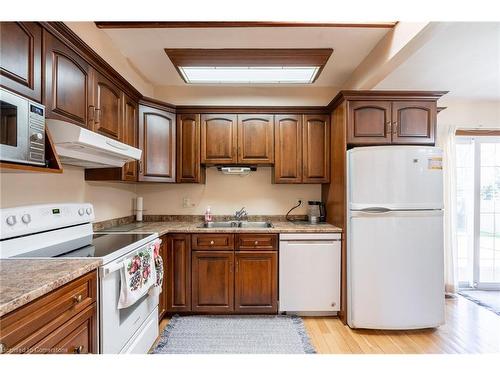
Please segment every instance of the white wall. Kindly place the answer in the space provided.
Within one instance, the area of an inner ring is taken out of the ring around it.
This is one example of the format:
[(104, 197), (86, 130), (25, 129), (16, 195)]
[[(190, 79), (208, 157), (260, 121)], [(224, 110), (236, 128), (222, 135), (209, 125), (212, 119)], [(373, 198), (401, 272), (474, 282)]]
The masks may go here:
[[(307, 200), (319, 200), (321, 196), (321, 185), (317, 184), (308, 185), (304, 184), (271, 184), (271, 167), (257, 169), (258, 170), (245, 177), (223, 175), (214, 168), (207, 168), (206, 184), (139, 184), (137, 190), (137, 194), (144, 197), (144, 204), (145, 214), (173, 214), (180, 215), (203, 214), (207, 206), (211, 206), (212, 213), (217, 215), (232, 214), (244, 205), (250, 215), (266, 214), (271, 215), (284, 215), (293, 206), (299, 198), (305, 201), (303, 205), (292, 213), (297, 214), (302, 214), (306, 213)], [(195, 207), (183, 208), (183, 198), (189, 198)]]
[(89, 202), (94, 204), (97, 221), (132, 215), (132, 201), (136, 194), (136, 185), (121, 183), (93, 183), (85, 182), (83, 169), (68, 166), (64, 166), (63, 174), (39, 173), (0, 173), (0, 208), (24, 205), (52, 203)]
[(438, 114), (437, 129), (437, 144), (442, 146), (442, 141), (445, 139), (450, 125), (456, 125), (462, 128), (500, 128), (500, 101), (472, 100), (447, 98), (445, 97), (439, 101), (438, 106), (448, 107)]

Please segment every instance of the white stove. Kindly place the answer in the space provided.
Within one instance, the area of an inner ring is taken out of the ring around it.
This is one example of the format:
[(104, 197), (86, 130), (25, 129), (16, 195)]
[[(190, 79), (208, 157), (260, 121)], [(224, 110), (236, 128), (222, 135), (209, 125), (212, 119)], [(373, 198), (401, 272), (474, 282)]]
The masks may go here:
[(119, 353), (147, 353), (158, 336), (158, 293), (152, 292), (145, 295), (133, 305), (124, 309), (117, 309), (121, 281), (120, 272), (124, 261), (133, 256), (158, 239), (158, 233), (146, 233), (138, 234), (122, 232), (92, 232), (92, 222), (95, 218), (92, 205), (87, 203), (80, 204), (58, 204), (38, 205), (1, 209), (0, 259), (13, 258), (35, 259), (76, 258), (99, 258), (103, 262), (99, 269), (99, 352), (108, 354)]

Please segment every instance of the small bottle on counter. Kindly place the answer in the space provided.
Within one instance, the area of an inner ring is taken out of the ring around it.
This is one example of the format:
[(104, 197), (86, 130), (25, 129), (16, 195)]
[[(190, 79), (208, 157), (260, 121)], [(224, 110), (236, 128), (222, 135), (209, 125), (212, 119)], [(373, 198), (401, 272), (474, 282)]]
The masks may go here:
[(212, 222), (213, 216), (212, 218), (211, 210), (210, 206), (207, 206), (204, 217), (205, 223), (207, 223)]

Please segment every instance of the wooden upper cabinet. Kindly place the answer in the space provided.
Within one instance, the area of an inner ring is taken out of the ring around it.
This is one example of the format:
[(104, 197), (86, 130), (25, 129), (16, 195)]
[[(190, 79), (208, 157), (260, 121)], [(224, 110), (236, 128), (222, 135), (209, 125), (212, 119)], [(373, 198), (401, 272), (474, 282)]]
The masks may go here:
[[(122, 124), (123, 130), (122, 137), (122, 141), (130, 146), (137, 147), (138, 115), (138, 103), (134, 101), (127, 95), (123, 94), (123, 100), (122, 98), (123, 107)], [(137, 181), (137, 162), (134, 161), (125, 163), (122, 169), (122, 179), (126, 181)]]
[(234, 303), (236, 312), (267, 313), (277, 313), (277, 252), (266, 252), (250, 251), (248, 252), (236, 252), (235, 287), (235, 299)]
[(245, 164), (272, 164), (274, 161), (274, 148), (273, 115), (252, 114), (246, 115), (238, 115), (238, 163)]
[(234, 251), (193, 251), (192, 256), (192, 310), (198, 312), (229, 312), (233, 311), (234, 301)]
[(303, 145), (302, 150), (303, 170), (302, 183), (325, 183), (329, 182), (330, 162), (330, 115), (304, 115), (303, 122)]
[(139, 146), (142, 151), (141, 161), (139, 165), (139, 181), (171, 182), (175, 182), (176, 131), (175, 126), (175, 115), (169, 112), (150, 107), (143, 105), (139, 105)]
[(204, 182), (204, 171), (201, 167), (200, 150), (200, 114), (179, 114), (177, 117), (177, 169), (176, 173), (177, 177), (177, 182), (184, 183), (197, 183)]
[(437, 105), (435, 101), (396, 101), (392, 103), (392, 143), (399, 144), (434, 144), (435, 140), (435, 131), (437, 111)]
[(167, 256), (164, 260), (164, 264), (166, 269), (166, 273), (164, 277), (166, 280), (166, 310), (171, 312), (191, 311), (191, 250), (190, 235), (186, 234), (169, 234), (167, 237), (167, 243), (163, 245), (167, 247), (166, 252)]
[(94, 70), (93, 73), (93, 102), (95, 114), (94, 119), (93, 130), (104, 135), (118, 140), (122, 140), (121, 134), (122, 130), (122, 91), (106, 77), (100, 73)]
[(237, 162), (237, 115), (203, 114), (201, 117), (201, 162), (208, 164), (229, 164)]
[(275, 115), (274, 120), (275, 163), (274, 170), (274, 183), (298, 183), (302, 182), (302, 115)]
[(387, 144), (391, 143), (391, 101), (349, 101), (348, 106), (348, 120), (347, 143), (352, 145)]
[(91, 103), (92, 94), (91, 69), (90, 65), (72, 50), (47, 31), (44, 31), (45, 69), (45, 95), (46, 117), (71, 122), (87, 128), (92, 129), (94, 112)]
[(0, 85), (11, 90), (38, 102), (42, 102), (42, 65), (41, 61), (42, 49), (42, 30), (41, 26), (34, 22), (0, 22)]

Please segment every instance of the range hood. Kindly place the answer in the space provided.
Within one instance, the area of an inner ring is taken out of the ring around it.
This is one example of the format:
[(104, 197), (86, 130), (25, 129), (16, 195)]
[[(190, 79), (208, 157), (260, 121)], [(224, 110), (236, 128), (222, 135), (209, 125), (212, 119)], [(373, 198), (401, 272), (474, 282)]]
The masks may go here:
[(141, 159), (141, 150), (94, 132), (88, 130), (77, 125), (63, 121), (51, 119), (46, 119), (46, 125), (50, 131), (57, 152), (62, 163), (87, 168), (98, 168), (121, 167), (127, 162)]
[(217, 166), (217, 170), (227, 175), (235, 175), (244, 176), (248, 175), (251, 171), (256, 171), (257, 168), (254, 166)]

